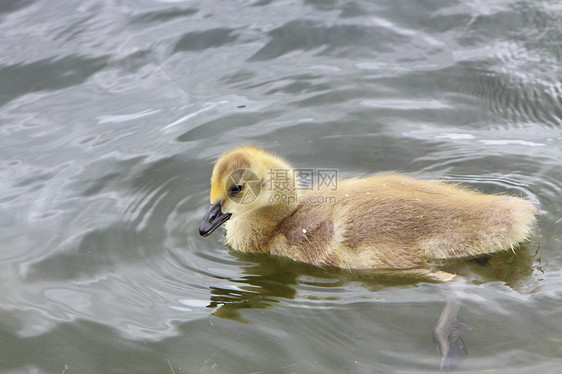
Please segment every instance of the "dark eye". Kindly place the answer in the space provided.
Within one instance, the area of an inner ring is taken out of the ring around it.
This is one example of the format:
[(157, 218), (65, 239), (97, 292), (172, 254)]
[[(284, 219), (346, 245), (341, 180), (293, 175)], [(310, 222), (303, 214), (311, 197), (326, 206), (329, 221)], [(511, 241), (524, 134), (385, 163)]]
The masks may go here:
[(233, 185), (230, 189), (230, 194), (232, 195), (236, 195), (242, 192), (243, 186), (240, 184), (235, 184), (237, 185)]

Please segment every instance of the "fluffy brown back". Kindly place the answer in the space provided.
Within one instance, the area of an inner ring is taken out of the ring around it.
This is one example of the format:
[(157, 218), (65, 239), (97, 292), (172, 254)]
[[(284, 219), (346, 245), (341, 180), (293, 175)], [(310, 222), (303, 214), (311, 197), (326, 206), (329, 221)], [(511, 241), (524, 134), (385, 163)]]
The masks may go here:
[[(290, 216), (280, 223), (277, 232), (286, 238), (286, 245), (272, 250), (283, 256), (283, 247), (294, 256), (297, 248), (302, 261), (318, 265), (330, 265), (351, 268), (389, 268), (400, 269), (426, 266), (428, 261), (468, 257), (507, 249), (528, 236), (535, 220), (534, 215), (536, 210), (530, 202), (515, 197), (487, 195), (467, 190), (454, 185), (418, 180), (399, 175), (383, 175), (364, 179), (352, 179), (341, 181), (336, 191), (324, 190), (309, 193), (307, 202), (303, 204)], [(313, 202), (320, 200), (324, 203)]]

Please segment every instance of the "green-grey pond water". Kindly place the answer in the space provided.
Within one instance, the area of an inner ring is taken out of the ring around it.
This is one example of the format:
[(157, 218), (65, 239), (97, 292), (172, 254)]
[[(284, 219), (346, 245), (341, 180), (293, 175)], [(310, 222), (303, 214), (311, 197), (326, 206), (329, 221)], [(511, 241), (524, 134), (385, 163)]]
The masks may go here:
[(559, 1), (449, 0), (410, 1), (276, 0), (224, 1), (139, 0), (101, 1), (20, 0), (0, 2), (0, 373), (439, 373), (439, 360), (431, 335), (446, 300), (448, 285), (386, 275), (321, 269), (271, 257), (242, 255), (224, 247), (222, 228), (206, 239), (199, 236), (198, 226), (209, 205), (209, 180), (213, 163), (220, 154), (241, 144), (255, 143), (284, 156), (296, 167), (337, 169), (339, 177), (362, 176), (393, 170), (421, 178), (457, 181), (484, 192), (522, 196), (536, 204), (541, 214), (535, 236), (519, 249), (481, 261), (450, 265), (450, 270), (465, 275), (469, 281), (457, 319), (473, 329), (461, 334), (469, 354), (454, 372), (465, 373), (559, 373), (562, 366), (562, 7)]

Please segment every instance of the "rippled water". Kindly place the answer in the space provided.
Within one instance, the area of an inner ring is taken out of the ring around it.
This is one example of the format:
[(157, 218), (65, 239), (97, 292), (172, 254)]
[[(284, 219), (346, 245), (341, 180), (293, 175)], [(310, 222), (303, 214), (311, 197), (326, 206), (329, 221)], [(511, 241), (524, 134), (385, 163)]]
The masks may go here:
[(243, 143), (256, 143), (285, 156), (298, 167), (336, 167), (342, 176), (366, 175), (392, 169), (425, 178), (442, 178), (465, 183), (489, 193), (508, 193), (527, 197), (538, 205), (542, 215), (536, 237), (516, 254), (502, 254), (487, 264), (464, 264), (455, 269), (471, 279), (458, 319), (474, 329), (462, 335), (470, 353), (458, 372), (556, 373), (562, 365), (562, 20), (560, 1), (320, 1), (95, 1), (26, 0), (0, 3), (0, 241), (0, 368), (3, 373), (389, 373), (438, 372), (439, 363), (430, 335), (445, 301), (446, 285), (393, 280), (310, 267), (268, 257), (242, 256), (225, 248), (219, 235), (201, 239), (196, 229), (208, 205), (208, 182), (213, 162), (222, 152)]

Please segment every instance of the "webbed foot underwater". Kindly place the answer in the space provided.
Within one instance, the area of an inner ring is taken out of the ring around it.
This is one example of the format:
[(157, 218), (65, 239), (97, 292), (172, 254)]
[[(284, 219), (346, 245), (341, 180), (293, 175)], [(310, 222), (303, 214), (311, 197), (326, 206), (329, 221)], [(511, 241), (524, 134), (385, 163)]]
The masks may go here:
[[(441, 261), (468, 258), (506, 250), (512, 250), (516, 244), (528, 238), (535, 223), (536, 209), (531, 202), (516, 197), (489, 195), (470, 190), (457, 185), (417, 179), (397, 174), (382, 174), (364, 178), (351, 178), (337, 181), (337, 188), (303, 189), (295, 182), (294, 169), (283, 159), (253, 146), (248, 146), (235, 149), (222, 155), (215, 164), (211, 178), (210, 207), (199, 229), (201, 235), (207, 236), (224, 223), (226, 230), (226, 243), (239, 252), (268, 253), (319, 266), (333, 266), (348, 269), (431, 270), (434, 263)], [(438, 279), (449, 280), (441, 274)]]

